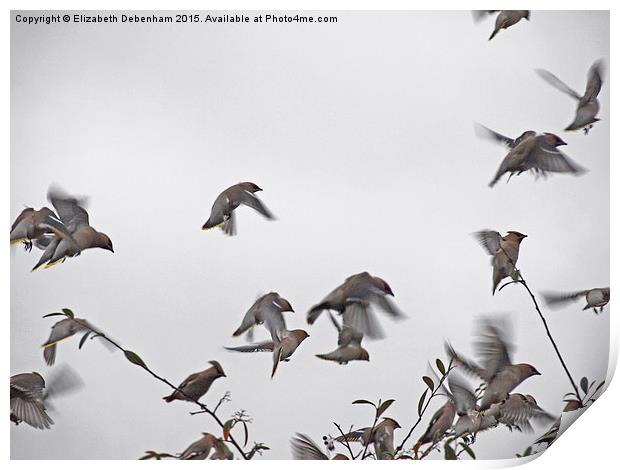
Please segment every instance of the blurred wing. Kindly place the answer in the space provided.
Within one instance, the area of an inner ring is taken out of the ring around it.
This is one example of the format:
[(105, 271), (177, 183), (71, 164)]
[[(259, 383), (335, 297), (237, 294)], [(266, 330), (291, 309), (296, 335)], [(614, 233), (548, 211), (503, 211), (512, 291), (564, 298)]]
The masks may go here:
[(485, 19), (490, 15), (497, 12), (499, 10), (473, 10), (472, 12), (472, 16), (475, 23), (477, 23)]
[(245, 352), (269, 352), (273, 351), (274, 347), (274, 343), (272, 340), (263, 342), (247, 345), (235, 347), (225, 347), (225, 349), (230, 351)]
[(528, 163), (539, 170), (558, 173), (570, 173), (577, 174), (584, 173), (585, 169), (579, 166), (563, 153), (553, 146), (542, 144), (536, 146), (534, 150), (527, 157)]
[(238, 329), (233, 333), (233, 336), (239, 336), (254, 326), (256, 322), (257, 314), (260, 308), (260, 304), (263, 299), (263, 296), (256, 301), (254, 303), (246, 313), (243, 318), (242, 322)]
[(511, 365), (510, 353), (511, 347), (508, 343), (505, 336), (505, 332), (501, 331), (498, 325), (489, 321), (483, 322), (482, 332), (480, 335), (480, 339), (475, 342), (475, 346), (479, 356), (484, 365), (486, 378), (484, 379), (488, 382), (501, 370), (507, 366)]
[(602, 61), (596, 61), (590, 69), (588, 75), (588, 79), (585, 93), (583, 99), (586, 102), (594, 101), (600, 92), (602, 85), (602, 81), (603, 65)]
[(555, 88), (562, 92), (567, 94), (575, 99), (580, 100), (581, 96), (575, 91), (569, 87), (557, 77), (549, 72), (543, 69), (537, 69), (536, 71), (541, 78), (542, 78)]
[(559, 307), (567, 303), (572, 302), (586, 295), (588, 291), (581, 291), (577, 292), (565, 293), (543, 292), (542, 295), (544, 300), (547, 305), (551, 307)]
[(475, 409), (477, 399), (467, 383), (453, 373), (448, 378), (448, 383), (457, 411), (460, 415), (465, 414), (467, 411)]
[(32, 426), (39, 429), (49, 429), (54, 422), (45, 411), (45, 408), (40, 401), (33, 401), (18, 397), (10, 398), (10, 405), (11, 413), (16, 416), (19, 420), (23, 421)]
[(286, 325), (283, 314), (278, 310), (269, 305), (264, 308), (264, 318), (265, 326), (270, 333), (273, 341), (279, 341), (281, 338), (281, 333), (286, 330)]
[(292, 451), (294, 460), (328, 460), (328, 458), (312, 440), (306, 434), (297, 433), (291, 440)]
[(349, 301), (343, 314), (343, 326), (347, 326), (361, 332), (365, 335), (372, 339), (380, 339), (384, 337), (383, 331), (379, 323), (377, 322), (374, 314), (367, 303), (360, 301)]
[(57, 188), (51, 188), (48, 192), (48, 199), (54, 207), (60, 218), (60, 219), (70, 232), (74, 232), (78, 227), (85, 225), (89, 225), (89, 217), (87, 212), (82, 206), (86, 201), (69, 196)]
[(265, 217), (269, 219), (273, 219), (274, 217), (271, 213), (258, 198), (252, 193), (248, 191), (243, 191), (242, 195), (240, 196), (239, 203), (250, 207), (260, 213)]
[(513, 148), (515, 144), (515, 140), (511, 138), (498, 133), (480, 124), (476, 124), (475, 129), (476, 135), (479, 137), (488, 139), (497, 142), (506, 146), (509, 148)]
[(383, 294), (372, 294), (369, 299), (373, 303), (381, 310), (386, 313), (390, 315), (394, 318), (401, 318), (406, 317), (387, 296)]
[(478, 241), (488, 253), (488, 254), (493, 256), (500, 250), (500, 246), (502, 239), (502, 237), (499, 232), (495, 231), (487, 230), (482, 230), (473, 234)]

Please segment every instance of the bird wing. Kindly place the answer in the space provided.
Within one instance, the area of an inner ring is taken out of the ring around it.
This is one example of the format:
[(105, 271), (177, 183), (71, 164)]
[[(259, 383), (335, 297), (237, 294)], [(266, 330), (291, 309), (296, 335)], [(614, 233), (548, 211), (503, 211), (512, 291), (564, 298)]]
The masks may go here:
[(478, 377), (486, 381), (486, 371), (480, 366), (473, 361), (457, 353), (449, 343), (445, 341), (444, 345), (446, 350), (447, 355), (455, 362), (456, 367), (463, 367), (465, 371)]
[(492, 14), (497, 12), (499, 10), (473, 10), (472, 13), (473, 20), (477, 23), (485, 19)]
[(276, 342), (280, 339), (283, 331), (286, 331), (286, 323), (282, 312), (278, 310), (276, 306), (269, 303), (263, 307), (264, 322), (265, 326), (270, 333), (273, 341)]
[(340, 442), (358, 442), (363, 440), (365, 436), (370, 432), (370, 428), (364, 428), (353, 431), (351, 431), (335, 438), (334, 440)]
[(42, 391), (45, 387), (45, 382), (42, 376), (36, 373), (26, 373), (14, 375), (10, 379), (10, 388), (18, 390), (20, 392), (33, 398), (42, 398)]
[(67, 195), (57, 188), (51, 188), (48, 192), (48, 199), (54, 207), (60, 218), (60, 219), (70, 232), (75, 232), (80, 226), (89, 225), (89, 217), (87, 212), (82, 206), (85, 202), (85, 200), (81, 200)]
[(475, 124), (475, 130), (476, 134), (480, 137), (489, 139), (495, 141), (504, 145), (509, 148), (513, 148), (515, 144), (515, 139), (505, 136), (494, 131), (480, 124)]
[(527, 157), (527, 163), (529, 167), (533, 167), (539, 170), (560, 173), (568, 173), (579, 174), (585, 172), (585, 169), (581, 167), (570, 159), (567, 155), (560, 151), (556, 148), (542, 141), (539, 145), (536, 145)]
[(597, 97), (600, 92), (602, 85), (602, 79), (603, 65), (602, 61), (598, 61), (593, 64), (588, 73), (588, 77), (586, 89), (583, 98), (583, 102), (588, 102), (593, 101)]
[(239, 203), (250, 207), (260, 213), (264, 216), (269, 219), (273, 219), (274, 217), (271, 213), (260, 200), (259, 198), (252, 193), (248, 191), (243, 191), (239, 196)]
[(344, 325), (340, 331), (338, 338), (338, 346), (346, 346), (350, 345), (355, 346), (360, 346), (363, 338), (363, 333), (348, 325)]
[(23, 421), (32, 426), (39, 429), (49, 429), (54, 422), (48, 415), (42, 402), (37, 400), (31, 400), (27, 398), (18, 397), (10, 398), (10, 409), (12, 414), (16, 416), (19, 420)]
[(488, 253), (493, 256), (497, 253), (500, 249), (502, 238), (501, 234), (496, 231), (487, 230), (483, 230), (475, 233), (474, 234), (478, 241)]
[(361, 332), (370, 338), (375, 339), (379, 339), (384, 337), (383, 331), (374, 314), (370, 308), (367, 302), (356, 300), (348, 300), (347, 305), (343, 314), (343, 326), (347, 326)]
[(254, 302), (254, 304), (248, 310), (244, 316), (240, 326), (233, 334), (234, 337), (239, 336), (246, 331), (250, 329), (256, 324), (256, 320), (259, 315), (260, 307), (261, 303), (264, 298), (264, 295)]
[(495, 375), (507, 366), (511, 365), (510, 353), (511, 347), (507, 342), (504, 331), (500, 330), (499, 325), (484, 321), (482, 333), (480, 335), (480, 339), (475, 342), (475, 346), (478, 354), (484, 366), (485, 381), (490, 382)]
[(541, 293), (546, 304), (551, 307), (560, 306), (573, 301), (588, 294), (588, 289), (583, 291), (573, 292), (568, 293), (546, 292)]
[(291, 440), (292, 453), (295, 460), (328, 460), (328, 456), (324, 453), (321, 450), (315, 442), (305, 434), (297, 433)]
[(257, 343), (235, 347), (225, 347), (225, 349), (230, 351), (245, 352), (269, 352), (273, 351), (274, 347), (274, 341), (265, 341)]
[(582, 97), (578, 93), (563, 82), (553, 74), (543, 69), (536, 69), (537, 74), (551, 85), (560, 91), (567, 94), (575, 99), (580, 100)]
[[(532, 419), (551, 422), (557, 419), (536, 404), (529, 401), (521, 394), (513, 394), (500, 405), (501, 420), (507, 424), (511, 425), (514, 424), (520, 426), (526, 424)], [(527, 429), (531, 431), (531, 427)]]
[(457, 413), (460, 415), (467, 413), (467, 411), (475, 409), (477, 400), (469, 385), (464, 380), (453, 373), (448, 378), (448, 385), (450, 389), (452, 397), (456, 406)]

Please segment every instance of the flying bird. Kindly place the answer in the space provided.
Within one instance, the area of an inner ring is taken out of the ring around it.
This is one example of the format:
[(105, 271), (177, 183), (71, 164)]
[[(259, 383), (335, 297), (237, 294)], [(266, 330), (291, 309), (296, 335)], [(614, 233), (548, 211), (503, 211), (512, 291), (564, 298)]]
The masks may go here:
[(587, 310), (591, 308), (595, 314), (600, 314), (608, 303), (610, 299), (610, 287), (606, 287), (602, 288), (596, 288), (570, 293), (556, 293), (548, 292), (543, 294), (546, 304), (551, 307), (560, 307), (570, 302), (575, 301), (582, 297), (585, 297), (586, 304), (582, 310)]
[(492, 278), (493, 283), (492, 292), (494, 294), (500, 282), (507, 277), (518, 278), (519, 274), (516, 265), (518, 260), (520, 245), (523, 239), (528, 236), (516, 231), (508, 231), (504, 238), (498, 231), (485, 230), (474, 233), (479, 242), (492, 258), (493, 273)]
[(112, 241), (106, 234), (99, 232), (90, 226), (89, 216), (83, 205), (83, 201), (67, 195), (59, 189), (52, 187), (48, 192), (48, 199), (56, 210), (63, 225), (66, 230), (55, 230), (53, 237), (47, 240), (43, 254), (37, 264), (33, 267), (33, 271), (45, 264), (46, 269), (64, 260), (68, 257), (74, 257), (80, 255), (82, 251), (92, 248), (100, 248), (114, 252)]
[(246, 353), (253, 352), (273, 352), (273, 364), (271, 378), (273, 378), (280, 362), (288, 362), (293, 354), (305, 339), (309, 337), (307, 332), (299, 329), (293, 330), (284, 329), (277, 333), (273, 340), (266, 341), (237, 347), (225, 347), (226, 350)]
[(316, 357), (326, 360), (336, 362), (342, 365), (345, 365), (352, 361), (369, 361), (369, 353), (361, 345), (363, 338), (363, 333), (346, 324), (342, 326), (339, 332), (338, 339), (338, 348), (331, 352), (322, 354), (317, 354)]
[(498, 422), (505, 425), (511, 430), (515, 428), (523, 432), (533, 432), (531, 420), (535, 420), (541, 422), (550, 422), (557, 419), (539, 406), (533, 396), (516, 393), (509, 395), (507, 398), (498, 404), (493, 404), (488, 412), (495, 415)]
[[(496, 18), (495, 27), (489, 38), (489, 41), (495, 37), (500, 30), (508, 28), (518, 23), (522, 19), (524, 18), (529, 21), (530, 17), (530, 10), (501, 10)], [(492, 14), (498, 12), (498, 10), (489, 10), (483, 11), (473, 11), (472, 13), (475, 21), (479, 21)]]
[(371, 275), (367, 272), (362, 272), (348, 277), (343, 283), (332, 291), (318, 304), (312, 307), (307, 315), (307, 322), (312, 325), (324, 310), (332, 310), (342, 315), (345, 323), (372, 339), (377, 339), (383, 337), (380, 325), (375, 318), (371, 306), (377, 307), (396, 320), (405, 316), (387, 297), (394, 296), (392, 289), (383, 279)]
[(548, 133), (538, 134), (534, 131), (530, 130), (524, 132), (515, 139), (505, 136), (478, 124), (477, 129), (478, 135), (492, 140), (508, 147), (509, 151), (502, 161), (493, 179), (488, 186), (493, 187), (507, 172), (509, 175), (508, 182), (513, 175), (518, 175), (529, 170), (537, 176), (547, 177), (551, 173), (569, 173), (577, 176), (582, 174), (586, 171), (557, 148), (567, 144), (555, 134)]
[(62, 341), (71, 337), (77, 333), (88, 331), (94, 331), (93, 327), (85, 319), (75, 318), (66, 318), (56, 323), (52, 326), (50, 335), (46, 342), (41, 346), (44, 348), (43, 353), (44, 359), (48, 366), (51, 366), (55, 363), (57, 344)]
[(233, 333), (233, 337), (239, 336), (247, 331), (249, 336), (249, 340), (252, 340), (253, 326), (264, 324), (272, 337), (282, 331), (286, 329), (286, 323), (283, 316), (283, 312), (294, 312), (290, 302), (275, 292), (271, 292), (260, 297), (254, 303), (246, 313), (239, 328)]
[(459, 367), (483, 380), (486, 384), (486, 388), (480, 402), (480, 409), (485, 410), (490, 408), (493, 404), (502, 402), (509, 397), (510, 392), (531, 376), (541, 375), (534, 366), (525, 363), (513, 364), (511, 359), (513, 347), (507, 340), (508, 332), (508, 327), (507, 323), (498, 319), (483, 319), (480, 323), (480, 331), (478, 340), (474, 343), (482, 365), (476, 363), (457, 353), (450, 345), (446, 343), (446, 348), (449, 355)]
[(202, 230), (208, 230), (215, 227), (221, 227), (225, 234), (232, 236), (236, 234), (235, 209), (241, 205), (250, 207), (258, 212), (268, 219), (272, 220), (275, 218), (255, 194), (255, 193), (263, 190), (254, 183), (248, 182), (243, 182), (234, 185), (223, 191), (216, 199), (212, 207), (210, 216), (203, 226)]
[(600, 109), (599, 102), (597, 98), (602, 86), (603, 63), (599, 59), (589, 68), (586, 89), (583, 95), (581, 95), (567, 85), (554, 75), (546, 70), (541, 69), (535, 70), (544, 80), (560, 91), (570, 96), (578, 101), (575, 117), (572, 123), (563, 130), (568, 131), (583, 129), (586, 136), (594, 123), (600, 120), (596, 117)]
[[(319, 447), (311, 438), (304, 434), (296, 433), (294, 437), (291, 440), (292, 453), (295, 460), (330, 460), (329, 456), (320, 449)], [(331, 460), (349, 460), (349, 457), (337, 452)]]
[(162, 398), (168, 403), (176, 400), (180, 400), (193, 402), (199, 400), (202, 396), (206, 394), (215, 380), (221, 377), (227, 377), (218, 361), (208, 361), (212, 366), (202, 371), (192, 374), (183, 381), (179, 386), (171, 395)]
[(425, 432), (419, 439), (416, 445), (418, 447), (427, 443), (434, 443), (439, 441), (452, 427), (456, 414), (456, 405), (453, 398), (449, 397), (447, 401), (433, 414)]
[(385, 418), (379, 423), (368, 433), (364, 435), (363, 440), (364, 446), (368, 443), (373, 444), (375, 452), (375, 458), (378, 460), (393, 460), (395, 452), (394, 445), (394, 435), (395, 429), (401, 428), (397, 421), (391, 418)]
[(24, 209), (12, 224), (10, 234), (10, 241), (11, 245), (22, 242), (27, 252), (31, 251), (33, 246), (34, 241), (44, 236), (58, 232), (68, 235), (68, 232), (56, 214), (51, 209), (44, 207), (38, 210), (29, 207)]

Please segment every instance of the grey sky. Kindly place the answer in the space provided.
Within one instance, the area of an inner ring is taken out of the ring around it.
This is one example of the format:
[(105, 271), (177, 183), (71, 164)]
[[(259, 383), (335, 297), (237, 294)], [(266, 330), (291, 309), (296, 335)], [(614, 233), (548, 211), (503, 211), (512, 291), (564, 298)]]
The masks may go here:
[[(51, 269), (29, 273), (39, 254), (11, 251), (11, 373), (36, 371), (49, 375), (40, 347), (55, 320), (40, 317), (67, 305), (137, 353), (156, 371), (176, 383), (218, 358), (229, 376), (217, 382), (204, 400), (211, 405), (228, 389), (234, 401), (221, 407), (223, 418), (242, 407), (253, 416), (250, 439), (267, 443), (272, 449), (263, 458), (290, 458), (289, 436), (301, 430), (319, 441), (336, 420), (345, 427), (372, 424), (367, 408), (350, 405), (354, 399), (397, 399), (389, 412), (406, 429), (413, 424), (427, 362), (443, 355), (443, 338), (470, 353), (473, 320), (479, 313), (514, 312), (518, 362), (532, 362), (542, 373), (516, 390), (534, 395), (541, 406), (556, 414), (562, 409), (561, 396), (571, 389), (524, 290), (513, 285), (492, 298), (490, 260), (469, 234), (477, 229), (518, 230), (529, 235), (523, 244), (518, 265), (534, 290), (572, 290), (609, 285), (609, 88), (606, 80), (601, 93), (601, 120), (588, 135), (561, 132), (572, 120), (576, 103), (541, 80), (532, 70), (544, 67), (582, 93), (588, 68), (596, 58), (609, 62), (609, 16), (607, 12), (537, 12), (487, 43), (494, 19), (475, 25), (469, 12), (338, 13), (338, 24), (25, 25), (11, 22), (11, 214), (14, 218), (25, 205), (43, 206), (48, 186), (54, 181), (71, 193), (87, 195), (92, 225), (112, 237), (116, 253), (92, 250)], [(162, 402), (169, 389), (94, 341), (80, 351), (75, 338), (59, 346), (58, 363), (68, 363), (79, 372), (87, 387), (55, 404), (53, 430), (41, 433), (26, 426), (11, 427), (12, 458), (138, 458), (146, 448), (177, 453), (204, 431), (219, 432), (214, 422), (203, 416), (190, 417), (191, 404)], [(304, 313), (347, 276), (363, 269), (387, 279), (408, 319), (398, 324), (380, 316), (388, 339), (365, 343), (372, 361), (341, 366), (316, 359), (313, 354), (333, 350), (337, 336), (326, 317), (308, 328)], [(568, 144), (563, 150), (590, 172), (579, 178), (561, 175), (536, 183), (530, 174), (487, 188), (506, 150), (474, 136), (474, 120), (512, 137), (528, 129), (558, 133)], [(271, 355), (230, 354), (221, 347), (241, 343), (230, 336), (257, 295), (273, 290), (290, 300), (297, 313), (287, 317), (291, 328), (306, 328), (311, 336), (271, 381)], [(602, 379), (607, 371), (610, 311), (600, 316), (580, 312), (580, 304), (545, 314), (573, 375)], [(261, 198), (279, 220), (270, 223), (246, 207), (239, 210), (237, 237), (201, 231), (215, 197), (230, 184), (248, 180), (262, 186)], [(504, 458), (524, 449), (534, 436), (498, 430), (481, 435), (475, 446), (479, 458)]]

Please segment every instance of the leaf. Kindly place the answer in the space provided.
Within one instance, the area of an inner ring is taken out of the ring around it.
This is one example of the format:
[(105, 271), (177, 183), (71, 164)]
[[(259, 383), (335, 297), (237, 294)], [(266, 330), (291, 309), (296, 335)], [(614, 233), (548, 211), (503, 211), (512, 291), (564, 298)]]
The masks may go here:
[(438, 358), (436, 360), (436, 366), (439, 371), (442, 375), (445, 375), (445, 367), (442, 361)]
[(242, 421), (243, 426), (244, 430), (244, 446), (242, 447), (246, 447), (247, 446), (249, 434), (247, 424), (245, 421)]
[(474, 452), (471, 448), (470, 446), (463, 442), (460, 443), (460, 444), (465, 451), (472, 459), (476, 459), (475, 453)]
[(588, 381), (587, 377), (582, 377), (581, 381), (580, 382), (581, 389), (582, 389), (584, 393), (587, 393), (588, 387)]
[(52, 313), (44, 315), (42, 318), (45, 318), (55, 316), (67, 316), (63, 313), (57, 312), (53, 313)]
[(429, 377), (427, 376), (423, 376), (422, 379), (431, 391), (435, 390), (434, 389), (434, 384), (433, 380)]
[(78, 349), (81, 349), (85, 342), (89, 336), (91, 332), (92, 331), (87, 331), (82, 337), (80, 340), (78, 347)]
[(422, 412), (422, 408), (423, 408), (428, 389), (424, 391), (424, 392), (421, 396), (418, 403), (418, 415), (421, 416)]
[(74, 314), (72, 310), (68, 308), (63, 308), (62, 311), (68, 318), (74, 319)]
[(363, 399), (359, 399), (354, 401), (353, 400), (352, 404), (368, 404), (376, 408), (376, 405), (373, 403), (367, 400)]
[(143, 360), (137, 354), (132, 351), (128, 350), (125, 350), (124, 353), (126, 358), (132, 363), (146, 369), (147, 367)]
[(388, 409), (395, 400), (391, 399), (390, 399), (380, 404), (377, 410), (376, 416), (379, 417)]
[(447, 443), (444, 447), (444, 459), (447, 460), (457, 460), (457, 457), (453, 448)]
[(234, 424), (234, 419), (230, 419), (224, 423), (223, 430), (223, 436), (224, 440), (228, 440), (230, 436), (230, 431), (232, 428)]

